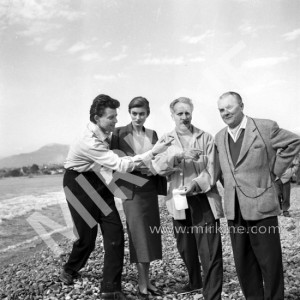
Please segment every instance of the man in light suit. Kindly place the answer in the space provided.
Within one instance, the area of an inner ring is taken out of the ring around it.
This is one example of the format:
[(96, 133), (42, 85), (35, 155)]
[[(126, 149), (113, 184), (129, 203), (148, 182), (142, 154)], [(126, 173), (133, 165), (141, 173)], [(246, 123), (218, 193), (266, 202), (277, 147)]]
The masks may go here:
[(246, 299), (265, 300), (284, 300), (284, 285), (282, 259), (279, 231), (277, 215), (281, 214), (274, 182), (276, 176), (280, 177), (290, 164), (300, 149), (300, 137), (290, 132), (279, 128), (276, 122), (263, 119), (253, 119), (243, 114), (244, 105), (241, 96), (234, 92), (227, 92), (218, 99), (218, 109), (223, 120), (228, 126), (223, 129), (216, 135), (215, 142), (217, 147), (224, 185), (224, 204), (225, 212), (228, 222), (237, 273), (242, 290)]
[[(221, 300), (223, 273), (222, 249), (219, 218), (223, 217), (222, 203), (215, 184), (214, 164), (215, 160), (215, 147), (213, 137), (208, 133), (192, 125), (193, 104), (191, 99), (182, 96), (170, 103), (171, 115), (176, 127), (170, 132), (162, 136), (162, 141), (171, 141), (169, 151), (152, 160), (153, 167), (158, 174), (167, 176), (168, 184), (168, 193), (165, 199), (167, 208), (173, 220), (174, 233), (177, 243), (178, 250), (187, 268), (189, 277), (189, 283), (176, 292), (181, 295), (196, 291), (203, 286), (203, 295), (205, 300)], [(176, 206), (173, 192), (178, 190), (187, 195), (187, 208), (180, 208)], [(199, 255), (203, 271), (203, 283), (200, 268)]]

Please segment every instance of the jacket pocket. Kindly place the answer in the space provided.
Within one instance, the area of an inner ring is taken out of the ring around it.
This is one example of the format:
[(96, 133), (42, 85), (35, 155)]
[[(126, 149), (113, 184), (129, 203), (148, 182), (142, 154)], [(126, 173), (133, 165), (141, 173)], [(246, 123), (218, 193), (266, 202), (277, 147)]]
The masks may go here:
[(258, 211), (262, 213), (266, 213), (274, 211), (279, 209), (279, 203), (277, 195), (275, 190), (273, 186), (265, 192), (262, 196), (257, 199), (257, 207)]
[(267, 213), (275, 211), (279, 208), (279, 204), (276, 192), (273, 185), (269, 188), (263, 188), (252, 186), (240, 186), (240, 192), (238, 192), (241, 203), (244, 209), (249, 210), (256, 210), (261, 213)]

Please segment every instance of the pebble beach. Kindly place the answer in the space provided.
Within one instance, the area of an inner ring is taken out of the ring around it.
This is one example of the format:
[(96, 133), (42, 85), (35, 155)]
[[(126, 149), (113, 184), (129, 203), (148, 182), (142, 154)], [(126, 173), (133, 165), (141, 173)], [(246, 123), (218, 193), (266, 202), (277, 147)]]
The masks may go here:
[[(8, 300), (15, 299), (25, 300), (34, 299), (52, 300), (59, 299), (89, 299), (94, 300), (99, 299), (100, 285), (102, 278), (103, 252), (102, 235), (98, 234), (96, 248), (84, 269), (81, 270), (82, 277), (75, 281), (74, 285), (68, 286), (59, 281), (59, 273), (71, 250), (72, 241), (59, 232), (51, 236), (58, 246), (59, 251), (55, 251), (41, 241), (28, 247), (22, 247), (11, 256), (4, 258), (1, 252), (0, 287), (0, 299)], [(175, 290), (188, 282), (187, 272), (177, 250), (171, 226), (171, 220), (164, 205), (160, 205), (161, 213), (161, 224), (165, 229), (162, 236), (163, 246), (163, 260), (151, 263), (150, 275), (153, 282), (164, 291), (164, 296), (154, 298), (166, 300), (171, 299), (204, 299), (201, 293), (194, 293), (178, 297)], [(300, 185), (293, 185), (291, 201), (290, 218), (279, 216), (281, 234), (285, 280), (285, 299), (300, 299)], [(244, 299), (236, 276), (229, 236), (225, 231), (222, 235), (224, 266), (224, 277), (222, 299)], [(138, 299), (137, 282), (137, 272), (135, 266), (129, 263), (128, 240), (125, 228), (125, 255), (122, 286), (127, 299)], [(222, 227), (226, 229), (226, 220), (222, 219)], [(121, 213), (122, 220), (125, 227), (125, 219)]]

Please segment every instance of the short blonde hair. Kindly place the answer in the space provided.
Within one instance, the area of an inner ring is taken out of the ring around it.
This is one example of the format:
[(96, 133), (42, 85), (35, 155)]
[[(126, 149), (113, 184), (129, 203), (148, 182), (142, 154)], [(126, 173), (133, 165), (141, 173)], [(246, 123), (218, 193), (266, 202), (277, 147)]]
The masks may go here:
[(186, 97), (180, 97), (174, 100), (170, 103), (170, 109), (173, 114), (174, 112), (174, 106), (178, 103), (184, 103), (190, 105), (190, 106), (192, 109), (193, 112), (194, 107), (191, 99)]

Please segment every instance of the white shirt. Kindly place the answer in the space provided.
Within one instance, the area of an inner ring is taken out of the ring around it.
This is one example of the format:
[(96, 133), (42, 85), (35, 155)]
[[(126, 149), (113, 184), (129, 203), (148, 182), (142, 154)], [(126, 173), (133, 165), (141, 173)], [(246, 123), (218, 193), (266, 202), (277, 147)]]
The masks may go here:
[[(238, 139), (242, 131), (242, 129), (245, 129), (246, 127), (247, 121), (247, 117), (245, 114), (241, 122), (237, 127), (233, 128), (233, 130), (228, 127), (227, 129), (234, 142), (236, 142)], [(236, 132), (235, 131), (235, 135), (233, 132), (234, 132), (236, 128), (238, 128)]]
[(122, 158), (109, 149), (109, 144), (107, 140), (108, 136), (94, 123), (90, 122), (87, 127), (83, 135), (75, 143), (71, 145), (64, 167), (67, 169), (71, 169), (78, 172), (83, 172), (90, 171), (98, 165), (107, 170), (115, 170), (124, 173), (133, 171), (135, 166), (134, 162), (137, 160), (149, 161), (153, 158), (152, 151), (148, 151), (145, 153), (131, 157), (127, 156)]

